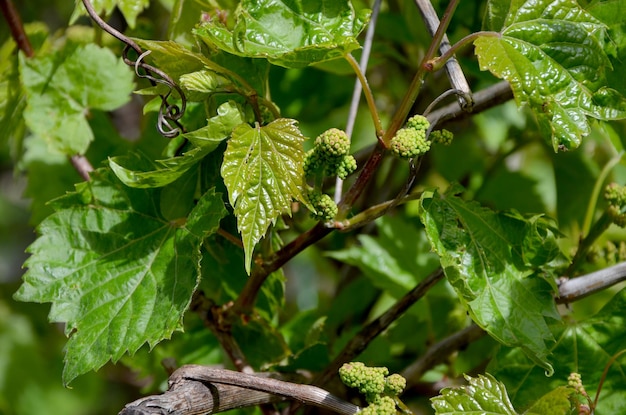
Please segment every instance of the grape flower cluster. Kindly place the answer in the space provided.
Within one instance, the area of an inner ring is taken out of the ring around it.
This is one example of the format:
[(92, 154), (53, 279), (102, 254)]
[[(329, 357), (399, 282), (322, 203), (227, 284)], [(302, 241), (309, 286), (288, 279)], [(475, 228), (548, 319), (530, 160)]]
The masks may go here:
[(311, 176), (322, 174), (328, 176), (336, 176), (342, 179), (346, 178), (357, 169), (357, 164), (355, 158), (349, 154), (350, 146), (350, 140), (345, 132), (336, 128), (331, 128), (320, 135), (316, 138), (314, 148), (308, 151), (305, 157), (304, 164), (305, 176)]
[(411, 159), (424, 154), (429, 151), (431, 147), (431, 143), (440, 143), (445, 145), (449, 145), (453, 138), (453, 133), (445, 129), (433, 131), (426, 138), (426, 134), (430, 126), (429, 121), (423, 116), (418, 114), (413, 116), (408, 119), (405, 127), (398, 130), (390, 142), (390, 148), (393, 154), (403, 159)]
[(338, 209), (337, 205), (329, 195), (325, 194), (320, 191), (316, 189), (312, 189), (307, 193), (307, 197), (309, 204), (314, 208), (314, 212), (311, 212), (312, 216), (317, 220), (330, 221), (337, 215)]
[(626, 186), (621, 186), (615, 183), (612, 183), (606, 186), (604, 196), (605, 200), (608, 202), (607, 213), (613, 223), (621, 227), (626, 227)]
[(360, 412), (367, 415), (396, 415), (397, 397), (406, 387), (406, 381), (401, 375), (395, 374), (389, 375), (389, 370), (385, 367), (369, 367), (360, 362), (345, 363), (339, 370), (339, 374), (342, 381), (346, 386), (358, 389), (360, 393), (364, 395), (369, 405)]

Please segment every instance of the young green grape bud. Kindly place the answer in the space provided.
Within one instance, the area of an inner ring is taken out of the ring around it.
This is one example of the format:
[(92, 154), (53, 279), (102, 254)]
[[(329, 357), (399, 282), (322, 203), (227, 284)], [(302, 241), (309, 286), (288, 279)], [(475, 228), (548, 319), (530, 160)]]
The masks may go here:
[(621, 227), (626, 227), (626, 186), (621, 186), (615, 183), (611, 183), (606, 186), (604, 196), (607, 202), (608, 202), (607, 213), (613, 223)]
[(417, 156), (425, 154), (430, 148), (430, 141), (426, 140), (425, 135), (425, 131), (408, 128), (403, 128), (398, 130), (396, 134), (390, 142), (390, 150), (397, 156), (404, 159), (411, 159)]
[(388, 369), (385, 367), (368, 367), (360, 362), (345, 363), (339, 370), (339, 374), (342, 381), (346, 386), (358, 389), (360, 393), (364, 394), (368, 400), (374, 399), (385, 390), (385, 378), (388, 374)]
[(303, 164), (303, 168), (305, 176), (306, 177), (314, 176), (323, 166), (322, 160), (320, 155), (316, 148), (313, 148), (306, 153)]
[(396, 415), (397, 411), (396, 406), (394, 399), (388, 396), (382, 396), (374, 402), (361, 410), (360, 414), (365, 415)]
[(333, 200), (329, 195), (323, 193), (316, 189), (309, 191), (307, 196), (310, 204), (316, 211), (311, 213), (313, 217), (319, 220), (328, 221), (332, 220), (337, 214), (338, 210), (337, 206)]
[(412, 129), (420, 131), (427, 131), (430, 126), (430, 124), (428, 120), (423, 116), (418, 114), (411, 117), (407, 120), (406, 127)]
[(587, 393), (582, 382), (582, 379), (580, 374), (575, 372), (572, 372), (568, 377), (568, 386), (572, 387), (574, 389), (579, 393), (584, 396), (587, 396)]
[(335, 167), (334, 174), (341, 179), (344, 180), (357, 169), (357, 163), (355, 158), (351, 155), (344, 155), (339, 161)]
[(450, 145), (453, 139), (453, 134), (451, 131), (444, 129), (440, 130), (436, 130), (431, 132), (429, 138), (431, 142), (438, 143), (445, 145)]
[(385, 378), (385, 392), (391, 395), (395, 396), (400, 395), (406, 386), (406, 379), (402, 376), (398, 374), (393, 374)]
[(345, 132), (336, 128), (331, 128), (317, 137), (315, 141), (315, 145), (320, 154), (328, 158), (344, 156), (348, 154), (350, 149), (350, 140)]

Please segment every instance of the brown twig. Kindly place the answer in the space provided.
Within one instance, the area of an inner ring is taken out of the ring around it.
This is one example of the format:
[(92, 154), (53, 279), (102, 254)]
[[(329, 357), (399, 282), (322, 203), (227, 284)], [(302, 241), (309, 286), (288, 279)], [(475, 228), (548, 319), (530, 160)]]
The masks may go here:
[(434, 285), (444, 277), (443, 271), (440, 268), (428, 276), (384, 313), (361, 329), (348, 343), (338, 355), (315, 379), (313, 383), (317, 385), (324, 385), (334, 376), (343, 364), (350, 361), (363, 352), (370, 342), (385, 330), (411, 306), (424, 296)]
[(471, 343), (486, 335), (485, 331), (474, 323), (467, 327), (447, 337), (433, 345), (417, 360), (412, 364), (405, 368), (401, 375), (407, 379), (408, 385), (416, 382), (422, 377), (424, 373), (436, 365), (443, 362), (453, 353), (465, 347)]
[(15, 41), (19, 49), (23, 51), (26, 56), (30, 58), (34, 56), (34, 51), (28, 37), (25, 32), (23, 24), (19, 13), (11, 0), (0, 0), (0, 7), (11, 32), (12, 37)]

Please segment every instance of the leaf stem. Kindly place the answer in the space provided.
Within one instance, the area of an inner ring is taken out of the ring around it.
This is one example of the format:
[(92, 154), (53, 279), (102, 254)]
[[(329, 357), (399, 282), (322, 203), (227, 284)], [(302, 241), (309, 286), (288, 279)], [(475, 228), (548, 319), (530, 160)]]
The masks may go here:
[(593, 190), (590, 198), (581, 232), (585, 236), (590, 230), (598, 199), (599, 199), (603, 184), (613, 167), (619, 163), (624, 155), (624, 151), (622, 150), (608, 161), (603, 168), (595, 182)]
[(427, 70), (433, 72), (438, 70), (442, 68), (446, 63), (450, 59), (456, 54), (458, 50), (468, 45), (478, 38), (481, 37), (499, 37), (501, 33), (489, 31), (480, 31), (469, 34), (450, 47), (445, 53), (438, 57), (433, 58), (426, 62), (426, 66)]
[(448, 5), (443, 15), (440, 23), (433, 37), (429, 47), (421, 62), (408, 90), (403, 99), (390, 124), (383, 137), (383, 141), (387, 147), (390, 141), (395, 135), (397, 131), (405, 121), (418, 95), (425, 76), (428, 71), (427, 63), (434, 58), (455, 10), (458, 4), (459, 0), (451, 0)]
[(609, 369), (618, 358), (625, 353), (626, 353), (626, 349), (622, 349), (622, 350), (613, 355), (609, 361), (606, 365), (602, 374), (596, 393), (592, 408), (592, 413), (596, 409), (600, 394)]
[(347, 219), (341, 222), (336, 222), (335, 224), (337, 229), (341, 231), (349, 231), (364, 226), (382, 216), (395, 206), (420, 198), (422, 194), (421, 192), (416, 192), (397, 199), (389, 200), (370, 207)]
[(351, 54), (348, 54), (344, 57), (351, 66), (356, 74), (359, 80), (363, 90), (374, 124), (377, 138), (381, 141), (383, 134), (383, 130), (379, 114), (376, 107), (374, 98), (370, 87), (366, 77), (360, 67), (359, 64)]

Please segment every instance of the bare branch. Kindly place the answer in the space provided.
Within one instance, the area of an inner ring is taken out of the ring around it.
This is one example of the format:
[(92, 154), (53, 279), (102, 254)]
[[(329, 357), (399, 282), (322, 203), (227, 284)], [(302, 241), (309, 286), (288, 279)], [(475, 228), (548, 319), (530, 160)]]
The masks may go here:
[(174, 372), (169, 379), (169, 389), (165, 394), (142, 398), (129, 404), (121, 411), (120, 415), (176, 414), (181, 415), (193, 415), (210, 414), (237, 408), (265, 403), (275, 402), (284, 398), (295, 400), (301, 403), (316, 406), (345, 415), (353, 415), (360, 411), (359, 407), (334, 396), (325, 390), (311, 385), (294, 383), (278, 379), (279, 374), (260, 374), (250, 375), (224, 369), (195, 365), (186, 365)]
[[(496, 106), (513, 98), (513, 94), (509, 84), (507, 81), (502, 81), (473, 94), (474, 105), (472, 109), (472, 115)], [(442, 124), (451, 120), (459, 120), (467, 117), (471, 114), (462, 109), (458, 103), (453, 103), (432, 112), (427, 117), (433, 126)]]
[[(445, 70), (449, 79), (452, 89), (459, 91), (459, 102), (460, 106), (463, 110), (471, 112), (473, 104), (471, 89), (458, 62), (455, 58), (450, 58), (445, 65)], [(440, 24), (439, 19), (430, 0), (414, 0), (421, 14), (430, 36), (434, 36)], [(451, 47), (448, 37), (444, 35), (440, 45), (439, 50), (442, 55), (449, 51)]]
[(562, 281), (559, 286), (559, 297), (555, 298), (557, 303), (568, 303), (576, 301), (596, 292), (600, 291), (626, 280), (626, 262), (622, 262), (613, 266), (594, 272), (574, 278)]

